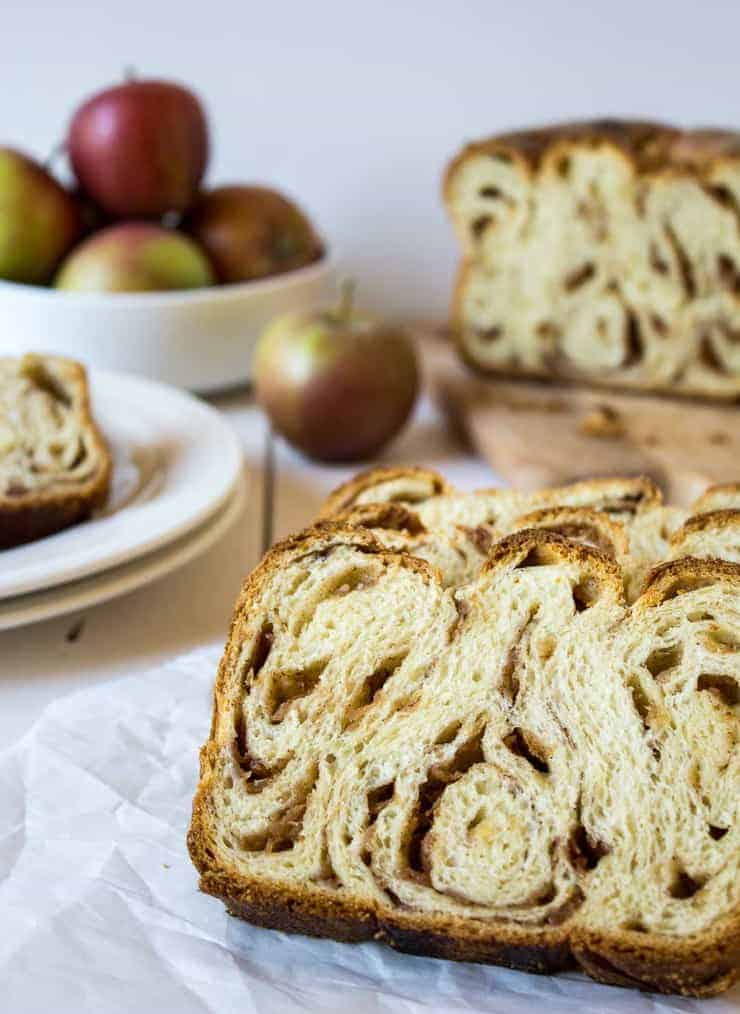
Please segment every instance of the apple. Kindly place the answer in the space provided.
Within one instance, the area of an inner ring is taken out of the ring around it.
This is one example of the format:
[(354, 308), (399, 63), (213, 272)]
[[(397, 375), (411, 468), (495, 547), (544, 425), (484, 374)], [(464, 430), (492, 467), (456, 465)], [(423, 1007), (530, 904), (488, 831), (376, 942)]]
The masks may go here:
[(49, 281), (59, 261), (82, 234), (83, 226), (79, 210), (72, 196), (39, 164), (29, 157), (12, 148), (0, 147), (0, 278), (30, 284), (43, 284)]
[(183, 228), (195, 237), (208, 254), (221, 283), (242, 282), (282, 273), (301, 267), (320, 258), (323, 252), (322, 245), (309, 220), (295, 204), (275, 191), (262, 186), (233, 185), (219, 187), (201, 195), (183, 222)]
[(353, 461), (373, 456), (400, 430), (412, 410), (420, 384), (414, 344), (404, 330), (354, 313), (350, 293), (345, 292), (340, 309), (332, 312), (283, 315), (270, 325), (259, 341), (255, 356), (255, 382), (257, 399), (280, 434), (308, 456), (323, 461)]
[(214, 283), (213, 272), (205, 255), (189, 237), (153, 224), (132, 221), (111, 226), (91, 236), (72, 251), (63, 263), (55, 279), (56, 288), (79, 292), (141, 292), (200, 288)]
[(96, 94), (81, 106), (74, 115), (68, 133), (67, 145), (73, 169), (81, 186), (106, 214), (114, 218), (158, 218), (171, 211), (183, 212), (193, 202), (206, 169), (209, 147), (206, 117), (200, 102), (189, 90), (175, 83), (151, 80), (132, 80)]

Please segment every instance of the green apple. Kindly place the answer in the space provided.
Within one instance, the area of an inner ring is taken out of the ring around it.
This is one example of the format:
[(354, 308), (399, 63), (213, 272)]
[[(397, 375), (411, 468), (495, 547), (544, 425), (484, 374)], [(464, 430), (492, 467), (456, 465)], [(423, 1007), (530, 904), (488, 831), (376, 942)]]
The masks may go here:
[(44, 284), (48, 282), (61, 259), (82, 234), (83, 225), (78, 206), (72, 196), (40, 165), (25, 155), (11, 148), (0, 147), (0, 278), (28, 284)]
[(136, 292), (192, 289), (213, 285), (214, 277), (208, 259), (192, 239), (172, 230), (141, 222), (128, 222), (109, 227), (93, 235), (73, 250), (61, 266), (55, 280), (56, 288), (72, 291), (99, 292)]

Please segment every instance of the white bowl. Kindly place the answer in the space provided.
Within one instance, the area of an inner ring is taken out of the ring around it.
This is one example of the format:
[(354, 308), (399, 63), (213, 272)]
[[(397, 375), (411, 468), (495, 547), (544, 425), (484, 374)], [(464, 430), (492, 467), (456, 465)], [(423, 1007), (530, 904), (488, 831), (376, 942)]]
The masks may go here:
[(232, 387), (250, 380), (252, 354), (257, 338), (270, 320), (283, 312), (313, 310), (328, 297), (333, 263), (326, 254), (321, 261), (289, 273), (255, 281), (196, 290), (143, 293), (75, 293), (0, 281), (0, 355), (16, 355), (31, 351), (66, 355), (92, 366), (131, 372), (203, 393)]

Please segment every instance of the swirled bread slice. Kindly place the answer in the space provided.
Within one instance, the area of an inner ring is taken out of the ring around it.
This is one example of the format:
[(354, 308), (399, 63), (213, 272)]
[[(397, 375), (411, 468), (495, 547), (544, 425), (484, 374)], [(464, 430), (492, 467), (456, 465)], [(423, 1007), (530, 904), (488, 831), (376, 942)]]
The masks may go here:
[(468, 582), (478, 573), (494, 541), (523, 528), (540, 528), (596, 548), (615, 559), (623, 571), (628, 599), (636, 598), (650, 568), (671, 554), (670, 536), (684, 518), (684, 511), (663, 505), (659, 489), (647, 478), (618, 478), (583, 481), (530, 494), (502, 488), (461, 494), (432, 469), (382, 468), (362, 472), (329, 495), (320, 516), (367, 528), (387, 547), (414, 553), (439, 568), (445, 585), (455, 586)]
[(104, 441), (92, 418), (85, 370), (78, 363), (58, 357), (27, 355), (20, 359), (0, 358), (0, 549), (5, 548), (45, 536), (84, 519), (107, 499), (112, 461)]
[(211, 732), (203, 752), (188, 844), (204, 891), (223, 899), (231, 913), (264, 926), (351, 941), (375, 939), (410, 952), (551, 973), (576, 964), (600, 981), (701, 997), (730, 986), (740, 957), (740, 754), (737, 749), (740, 666), (740, 567), (717, 561), (681, 560), (660, 567), (634, 605), (626, 605), (618, 564), (601, 552), (538, 529), (519, 532), (495, 544), (476, 580), (461, 589), (443, 588), (435, 571), (415, 556), (386, 550), (369, 532), (328, 522), (273, 549), (243, 587), (217, 679)]
[(505, 134), (466, 147), (449, 166), (444, 187), (445, 200), (464, 252), (453, 304), (453, 328), (465, 361), (483, 371), (534, 377), (574, 379), (607, 386), (727, 399), (740, 398), (740, 133), (711, 130), (681, 131), (663, 125), (608, 120)]

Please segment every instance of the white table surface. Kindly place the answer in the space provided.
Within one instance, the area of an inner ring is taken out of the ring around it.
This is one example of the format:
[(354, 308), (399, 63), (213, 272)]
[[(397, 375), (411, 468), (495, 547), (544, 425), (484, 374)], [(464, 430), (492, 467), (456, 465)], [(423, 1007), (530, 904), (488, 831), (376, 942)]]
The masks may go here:
[[(209, 399), (234, 425), (244, 446), (248, 485), (247, 506), (243, 516), (208, 553), (170, 575), (114, 601), (67, 616), (0, 634), (0, 749), (21, 738), (49, 702), (76, 689), (133, 674), (195, 646), (224, 641), (233, 604), (242, 580), (261, 555), (265, 520), (263, 514), (265, 465), (268, 443), (266, 422), (247, 392)], [(410, 425), (382, 456), (381, 462), (425, 464), (442, 472), (463, 490), (490, 485), (498, 481), (492, 471), (451, 436), (436, 407), (423, 398)], [(309, 524), (328, 491), (364, 466), (319, 466), (307, 461), (279, 440), (274, 441), (274, 476), (271, 527), (275, 539)], [(82, 627), (74, 641), (68, 636), (82, 620)]]

